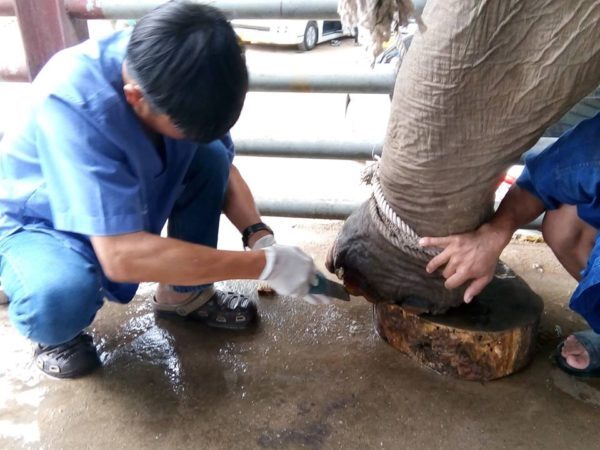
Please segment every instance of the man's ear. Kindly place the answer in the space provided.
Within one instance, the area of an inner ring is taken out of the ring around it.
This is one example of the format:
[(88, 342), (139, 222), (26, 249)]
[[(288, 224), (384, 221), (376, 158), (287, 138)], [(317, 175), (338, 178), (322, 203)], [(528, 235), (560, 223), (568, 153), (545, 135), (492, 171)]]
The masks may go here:
[(133, 83), (126, 83), (123, 88), (126, 99), (127, 102), (131, 105), (134, 110), (138, 110), (145, 105), (145, 101), (144, 96), (140, 88), (137, 84)]

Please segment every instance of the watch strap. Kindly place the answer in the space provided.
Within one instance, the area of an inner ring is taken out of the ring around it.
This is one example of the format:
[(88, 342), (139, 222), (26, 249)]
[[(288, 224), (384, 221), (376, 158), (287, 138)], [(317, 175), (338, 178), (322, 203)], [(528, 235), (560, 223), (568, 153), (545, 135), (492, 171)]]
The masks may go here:
[(262, 222), (257, 223), (249, 226), (245, 228), (242, 232), (242, 240), (244, 248), (249, 247), (248, 242), (251, 235), (259, 231), (267, 231), (274, 236), (274, 233), (269, 226)]

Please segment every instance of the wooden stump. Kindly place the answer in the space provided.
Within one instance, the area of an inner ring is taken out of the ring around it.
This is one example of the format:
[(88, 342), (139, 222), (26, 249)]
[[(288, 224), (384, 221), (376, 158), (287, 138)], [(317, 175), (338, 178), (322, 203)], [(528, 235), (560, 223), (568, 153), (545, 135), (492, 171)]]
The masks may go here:
[(376, 329), (380, 336), (398, 350), (439, 373), (469, 380), (491, 380), (509, 375), (525, 367), (530, 361), (533, 353), (539, 320), (543, 309), (543, 301), (527, 285), (524, 281), (511, 272), (507, 278), (501, 279), (495, 278), (473, 302), (453, 309), (442, 315), (418, 315), (411, 313), (392, 303), (381, 303), (374, 305), (374, 318)]

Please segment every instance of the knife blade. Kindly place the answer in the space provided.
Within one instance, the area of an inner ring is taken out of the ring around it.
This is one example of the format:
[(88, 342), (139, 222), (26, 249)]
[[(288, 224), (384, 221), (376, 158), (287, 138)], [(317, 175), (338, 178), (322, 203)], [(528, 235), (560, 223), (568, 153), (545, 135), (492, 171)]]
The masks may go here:
[(332, 281), (326, 278), (321, 272), (317, 272), (311, 286), (309, 290), (309, 294), (323, 295), (344, 301), (350, 301), (350, 297), (348, 293), (342, 284)]

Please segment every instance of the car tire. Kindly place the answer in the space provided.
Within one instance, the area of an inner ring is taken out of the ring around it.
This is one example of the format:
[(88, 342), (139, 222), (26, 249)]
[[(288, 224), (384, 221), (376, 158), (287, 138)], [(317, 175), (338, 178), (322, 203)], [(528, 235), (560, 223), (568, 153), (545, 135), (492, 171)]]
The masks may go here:
[(313, 49), (317, 45), (318, 39), (318, 28), (316, 22), (312, 21), (307, 24), (304, 34), (303, 42), (299, 44), (298, 47), (300, 51), (308, 51)]

